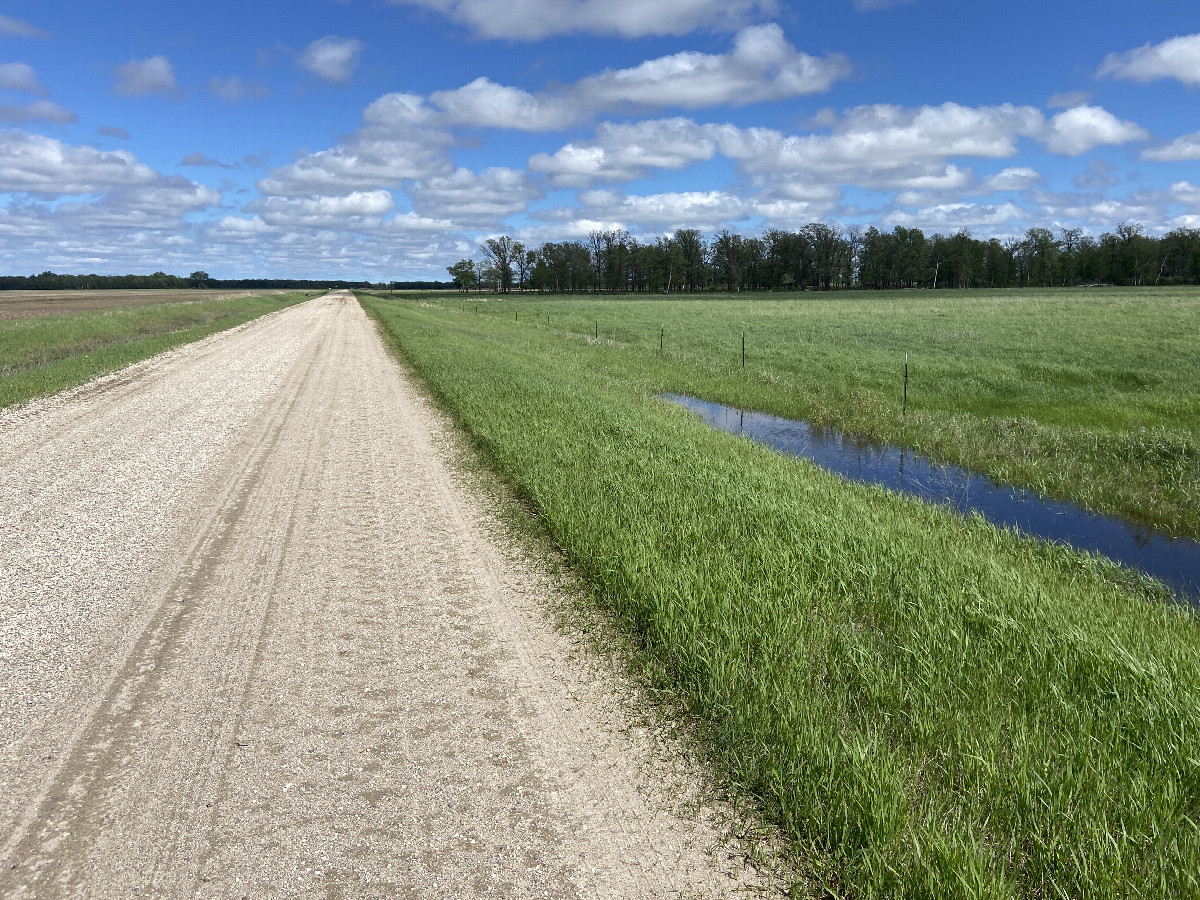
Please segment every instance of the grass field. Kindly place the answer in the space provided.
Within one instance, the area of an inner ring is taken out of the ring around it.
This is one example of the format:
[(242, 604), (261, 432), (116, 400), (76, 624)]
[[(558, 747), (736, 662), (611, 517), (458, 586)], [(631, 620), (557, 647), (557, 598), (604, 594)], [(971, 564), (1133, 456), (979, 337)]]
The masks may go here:
[[(1089, 317), (1069, 298), (1044, 297), (1048, 318), (1035, 323), (1039, 298), (905, 298), (781, 303), (594, 304), (506, 302), (466, 313), (429, 302), (363, 300), (401, 352), (474, 439), (481, 454), (530, 505), (601, 607), (612, 612), (637, 640), (644, 677), (693, 722), (715, 768), (737, 790), (748, 793), (794, 842), (812, 893), (860, 897), (1173, 897), (1200, 896), (1200, 636), (1195, 615), (1087, 557), (834, 476), (710, 428), (652, 397), (665, 388), (778, 412), (885, 426), (900, 434), (954, 434), (953, 421), (1017, 418), (1031, 434), (1056, 436), (1070, 449), (1078, 431), (1113, 437), (1146, 428), (1172, 441), (1194, 440), (1192, 428), (1168, 421), (1173, 405), (1196, 414), (1179, 376), (1152, 358), (1135, 368), (1157, 329), (1125, 327), (1123, 365), (1146, 381), (1151, 410), (1138, 420), (1130, 389), (1116, 376), (1104, 391), (1062, 376), (1059, 387), (1023, 387), (1041, 416), (1003, 401), (1002, 373), (1034, 373), (1060, 350), (1057, 374), (1102, 366), (1117, 340), (1095, 325), (1096, 350), (1060, 331), (1064, 322), (1083, 329)], [(898, 416), (898, 371), (905, 345), (923, 343), (917, 354), (911, 426)], [(1093, 302), (1100, 320), (1135, 323), (1151, 315), (1134, 297)], [(1195, 326), (1195, 298), (1167, 294), (1163, 302), (1178, 331)], [(969, 370), (973, 346), (983, 375), (954, 403), (957, 375)], [(1072, 410), (1074, 397), (1094, 404), (1102, 429)], [(741, 323), (751, 335), (749, 373), (740, 373)], [(662, 320), (668, 325), (666, 359), (654, 356)], [(1183, 352), (1162, 337), (1159, 353)]]
[[(814, 294), (761, 294), (748, 299), (671, 301), (498, 299), (464, 304), (471, 315), (541, 327), (563, 335), (594, 336), (596, 327), (610, 354), (596, 358), (597, 366), (626, 372), (649, 390), (666, 390), (835, 427), (914, 450), (1058, 498), (1200, 539), (1200, 288), (1129, 291), (1120, 289), (1019, 292), (896, 292), (815, 298)], [(904, 353), (911, 353), (908, 414), (901, 416)], [(747, 368), (741, 369), (741, 331), (746, 330)], [(665, 355), (656, 358), (663, 325)], [(447, 314), (463, 307), (447, 297)]]
[(200, 289), (170, 290), (141, 289), (137, 290), (30, 290), (0, 291), (0, 320), (66, 314), (76, 312), (132, 306), (156, 305), (165, 303), (198, 302), (241, 298), (253, 293), (261, 296), (285, 293), (277, 290), (247, 291)]
[(313, 296), (312, 292), (264, 296), (246, 296), (230, 299), (134, 305), (45, 316), (0, 320), (0, 408), (50, 394), (180, 345), (232, 327)]

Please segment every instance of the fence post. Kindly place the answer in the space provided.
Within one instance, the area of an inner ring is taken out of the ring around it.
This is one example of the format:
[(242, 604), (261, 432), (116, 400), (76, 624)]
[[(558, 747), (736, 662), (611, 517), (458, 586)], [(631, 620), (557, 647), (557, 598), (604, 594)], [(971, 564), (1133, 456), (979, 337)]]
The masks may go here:
[(907, 391), (909, 376), (909, 354), (907, 351), (905, 355), (903, 392), (902, 415), (906, 415), (907, 399)]

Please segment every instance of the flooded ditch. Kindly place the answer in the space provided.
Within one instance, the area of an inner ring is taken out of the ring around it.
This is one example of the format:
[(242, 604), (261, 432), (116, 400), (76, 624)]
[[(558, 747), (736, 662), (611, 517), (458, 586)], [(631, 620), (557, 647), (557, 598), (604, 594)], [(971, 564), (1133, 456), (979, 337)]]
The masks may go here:
[(998, 526), (1101, 555), (1160, 580), (1193, 605), (1200, 604), (1200, 543), (1184, 538), (1175, 538), (1120, 518), (1096, 514), (1069, 503), (1044, 498), (1031, 491), (996, 483), (986, 476), (953, 466), (940, 465), (911, 451), (871, 443), (831, 429), (815, 427), (809, 423), (736, 408), (681, 395), (663, 394), (661, 398), (690, 410), (721, 431), (741, 435), (787, 454), (806, 458), (851, 480), (875, 484), (933, 503), (950, 506), (961, 514), (977, 513)]

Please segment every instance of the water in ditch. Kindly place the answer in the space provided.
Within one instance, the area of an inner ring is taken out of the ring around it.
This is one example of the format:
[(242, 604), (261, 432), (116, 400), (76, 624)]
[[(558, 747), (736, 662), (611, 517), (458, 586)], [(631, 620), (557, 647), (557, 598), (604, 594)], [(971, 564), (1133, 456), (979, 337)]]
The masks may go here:
[(682, 395), (664, 394), (662, 398), (700, 415), (714, 428), (743, 436), (788, 454), (804, 457), (851, 480), (877, 484), (931, 502), (949, 506), (963, 514), (977, 513), (998, 526), (1102, 555), (1159, 579), (1192, 604), (1200, 604), (1200, 543), (1186, 538), (1175, 538), (1121, 518), (1099, 515), (1068, 503), (1043, 498), (1033, 492), (996, 483), (985, 476), (952, 466), (935, 464), (927, 458), (899, 448), (862, 441), (832, 429), (815, 427), (808, 422), (751, 412)]

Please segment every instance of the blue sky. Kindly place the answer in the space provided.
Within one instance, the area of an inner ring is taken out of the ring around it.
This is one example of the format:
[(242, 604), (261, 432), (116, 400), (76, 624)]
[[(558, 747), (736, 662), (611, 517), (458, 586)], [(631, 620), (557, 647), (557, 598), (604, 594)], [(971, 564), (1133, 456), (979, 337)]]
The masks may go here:
[(1096, 235), (1124, 221), (1141, 223), (1149, 233), (1200, 225), (1200, 5), (1191, 0), (1029, 2), (700, 0), (278, 0), (79, 3), (75, 0), (29, 0), (0, 6), (0, 273), (207, 271), (215, 277), (446, 278), (445, 265), (473, 255), (484, 237), (507, 232), (533, 245), (617, 227), (649, 240), (680, 227), (748, 232), (820, 221), (1013, 237), (1034, 226), (1082, 227)]

